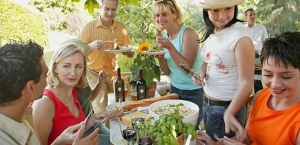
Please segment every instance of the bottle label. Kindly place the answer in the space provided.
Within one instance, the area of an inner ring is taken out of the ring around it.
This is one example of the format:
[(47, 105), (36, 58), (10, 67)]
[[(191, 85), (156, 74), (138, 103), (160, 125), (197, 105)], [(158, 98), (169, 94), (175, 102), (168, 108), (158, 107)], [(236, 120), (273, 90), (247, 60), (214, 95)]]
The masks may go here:
[(137, 92), (138, 90), (137, 94), (138, 92), (138, 100), (146, 99), (146, 91), (145, 86), (138, 86)]
[(117, 100), (114, 101), (118, 102), (121, 97), (122, 101), (126, 101), (124, 99), (124, 91), (121, 86), (116, 86), (116, 95), (115, 93), (116, 97)]

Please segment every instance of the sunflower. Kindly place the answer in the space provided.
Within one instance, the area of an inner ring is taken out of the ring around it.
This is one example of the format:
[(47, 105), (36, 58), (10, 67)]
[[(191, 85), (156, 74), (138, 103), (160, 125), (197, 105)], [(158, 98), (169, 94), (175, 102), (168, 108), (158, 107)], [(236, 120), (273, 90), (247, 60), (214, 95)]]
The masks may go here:
[(146, 51), (150, 48), (150, 44), (146, 42), (147, 43), (144, 43), (140, 44), (137, 51), (143, 54), (145, 53), (142, 51)]

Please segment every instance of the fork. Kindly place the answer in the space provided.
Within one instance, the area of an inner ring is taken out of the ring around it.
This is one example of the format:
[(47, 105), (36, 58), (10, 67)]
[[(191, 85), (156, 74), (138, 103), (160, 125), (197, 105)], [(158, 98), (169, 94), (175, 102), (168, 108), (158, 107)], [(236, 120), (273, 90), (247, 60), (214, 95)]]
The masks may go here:
[(85, 118), (84, 123), (85, 125), (87, 121), (93, 111), (96, 107), (97, 106), (103, 102), (104, 101), (104, 97), (102, 97), (100, 101), (96, 104), (94, 105), (92, 109), (89, 113), (87, 117)]
[[(108, 112), (108, 113), (104, 119), (103, 118), (102, 123), (103, 123), (107, 120), (113, 109), (109, 111)], [(122, 98), (119, 98), (118, 105), (119, 106), (121, 106)]]
[(202, 80), (198, 74), (197, 74), (191, 69), (187, 66), (187, 64), (180, 63), (180, 65), (184, 70), (190, 74), (196, 79), (202, 81)]
[(191, 75), (196, 79), (200, 81), (204, 84), (206, 83), (206, 80), (204, 76), (204, 79), (201, 79), (199, 75), (197, 74), (190, 68), (189, 67), (187, 64), (181, 63), (180, 62), (180, 66), (187, 72)]
[(186, 144), (184, 145), (190, 145), (190, 143), (192, 135), (190, 134), (189, 133), (187, 140), (186, 139)]

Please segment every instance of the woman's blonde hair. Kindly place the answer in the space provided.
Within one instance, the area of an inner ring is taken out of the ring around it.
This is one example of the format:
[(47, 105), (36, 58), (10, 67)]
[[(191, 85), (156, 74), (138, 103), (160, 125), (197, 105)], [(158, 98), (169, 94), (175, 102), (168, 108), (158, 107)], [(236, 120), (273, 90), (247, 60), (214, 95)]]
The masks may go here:
[[(47, 80), (48, 85), (53, 86), (51, 87), (56, 87), (60, 84), (59, 83), (58, 75), (55, 73), (56, 65), (64, 59), (76, 53), (81, 53), (84, 59), (84, 68), (83, 73), (78, 83), (75, 87), (83, 88), (87, 86), (86, 74), (87, 68), (87, 59), (85, 55), (80, 49), (81, 46), (75, 43), (67, 42), (69, 43), (63, 43), (59, 49), (55, 51), (52, 57), (49, 67), (50, 68), (48, 73)], [(84, 44), (83, 42), (82, 44)]]
[(168, 5), (172, 13), (175, 14), (177, 11), (177, 15), (175, 20), (175, 24), (179, 26), (183, 25), (183, 18), (182, 13), (178, 6), (177, 7), (177, 2), (176, 4), (175, 0), (156, 0), (152, 7), (152, 18), (155, 22), (155, 18), (159, 11), (159, 10), (163, 9), (164, 10), (168, 9), (165, 7)]

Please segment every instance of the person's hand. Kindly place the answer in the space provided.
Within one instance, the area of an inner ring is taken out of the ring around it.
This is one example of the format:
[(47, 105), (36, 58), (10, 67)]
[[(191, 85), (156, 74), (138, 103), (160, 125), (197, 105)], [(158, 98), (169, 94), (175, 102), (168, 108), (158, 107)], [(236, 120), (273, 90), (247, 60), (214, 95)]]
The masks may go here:
[(192, 78), (193, 81), (195, 85), (200, 86), (205, 86), (205, 81), (208, 77), (208, 76), (204, 70), (199, 70), (201, 71), (197, 72), (197, 74), (200, 78), (200, 80), (198, 80), (193, 77)]
[[(97, 113), (91, 116), (90, 118), (93, 118), (91, 119), (88, 120), (88, 125), (89, 123), (90, 125), (90, 122), (92, 122), (92, 124), (99, 123), (103, 121), (104, 121), (103, 123), (107, 121), (109, 119), (121, 117), (125, 114), (124, 113), (117, 110), (113, 109), (110, 113), (105, 111), (106, 112)], [(104, 119), (106, 120), (103, 120)], [(89, 120), (92, 120), (90, 121)]]
[(226, 110), (224, 114), (225, 129), (226, 133), (230, 133), (230, 131), (233, 131), (235, 133), (237, 140), (242, 142), (242, 141), (246, 139), (247, 134), (244, 128), (243, 128), (239, 122), (231, 112), (229, 112)]
[(158, 45), (159, 48), (164, 48), (168, 49), (173, 45), (170, 41), (170, 40), (164, 37), (158, 37), (160, 36), (156, 37), (156, 41)]
[(121, 53), (129, 58), (133, 57), (135, 52), (132, 50), (127, 52), (123, 52)]
[(223, 140), (224, 145), (246, 145), (240, 142), (227, 137), (224, 137)]
[(119, 118), (125, 115), (124, 114), (124, 113), (120, 111), (114, 109), (108, 114), (108, 118), (111, 119)]
[(80, 127), (81, 125), (82, 127), (82, 123), (80, 123), (69, 127), (62, 132), (55, 140), (53, 143), (53, 145), (58, 144), (71, 144), (75, 139), (78, 134), (78, 130), (75, 134), (74, 131), (79, 129)]
[(94, 50), (98, 50), (102, 49), (104, 45), (104, 41), (102, 40), (94, 40), (94, 41), (88, 44), (91, 49)]
[(99, 72), (98, 75), (99, 83), (105, 84), (104, 83), (106, 82), (107, 74), (106, 75), (105, 70), (104, 72), (103, 70)]
[(164, 59), (164, 55), (166, 54), (158, 54), (160, 55), (154, 54), (156, 55), (149, 55), (152, 56), (158, 59), (159, 60), (160, 59)]
[(80, 127), (79, 131), (77, 131), (76, 135), (77, 133), (77, 135), (73, 143), (71, 144), (74, 145), (97, 145), (99, 141), (98, 132), (99, 132), (99, 128), (97, 128), (89, 135), (83, 138), (82, 137), (85, 130), (85, 124), (84, 124)]
[(212, 140), (210, 136), (206, 133), (199, 130), (195, 131), (197, 132), (196, 141), (198, 145), (216, 145), (217, 143)]

